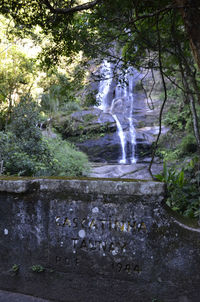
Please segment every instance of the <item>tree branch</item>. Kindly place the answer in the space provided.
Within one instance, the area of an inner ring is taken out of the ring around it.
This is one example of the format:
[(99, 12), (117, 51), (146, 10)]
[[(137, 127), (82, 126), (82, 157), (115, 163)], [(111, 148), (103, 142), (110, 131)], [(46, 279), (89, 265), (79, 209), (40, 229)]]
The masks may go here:
[(76, 12), (90, 9), (94, 7), (99, 3), (103, 0), (97, 0), (80, 5), (74, 6), (76, 7), (59, 8), (55, 8), (50, 4), (49, 0), (43, 0), (43, 2), (52, 13), (61, 14), (69, 14), (74, 13)]
[[(153, 71), (153, 69), (149, 70), (151, 69), (147, 69), (147, 72), (146, 73), (141, 80), (142, 88), (145, 94), (145, 96), (147, 100), (147, 104), (150, 110), (154, 110), (154, 106), (153, 101), (151, 95), (155, 85), (155, 79)], [(147, 93), (147, 90), (144, 85), (143, 81), (145, 80), (149, 73), (150, 70), (151, 72), (153, 81), (153, 85), (152, 83), (150, 91), (151, 92)], [(150, 98), (151, 104), (149, 101)]]
[(154, 178), (151, 170), (158, 144), (159, 139), (162, 131), (162, 116), (165, 104), (167, 100), (167, 90), (164, 76), (163, 71), (162, 59), (161, 52), (161, 40), (159, 28), (159, 18), (157, 15), (157, 24), (156, 24), (158, 40), (158, 58), (160, 73), (162, 80), (163, 87), (164, 91), (164, 100), (161, 107), (159, 117), (159, 133), (158, 133), (154, 148), (152, 155), (151, 161), (148, 168), (150, 174), (152, 178)]

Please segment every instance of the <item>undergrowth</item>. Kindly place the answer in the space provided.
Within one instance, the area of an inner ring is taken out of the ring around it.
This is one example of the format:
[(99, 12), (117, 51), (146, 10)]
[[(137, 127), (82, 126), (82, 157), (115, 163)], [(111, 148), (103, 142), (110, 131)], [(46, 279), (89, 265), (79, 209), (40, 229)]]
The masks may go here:
[(195, 218), (199, 220), (200, 216), (200, 175), (199, 160), (197, 156), (192, 159), (181, 167), (177, 168), (172, 167), (168, 168), (166, 162), (164, 162), (163, 173), (155, 176), (157, 180), (164, 182), (167, 186), (167, 205), (175, 211), (186, 217)]

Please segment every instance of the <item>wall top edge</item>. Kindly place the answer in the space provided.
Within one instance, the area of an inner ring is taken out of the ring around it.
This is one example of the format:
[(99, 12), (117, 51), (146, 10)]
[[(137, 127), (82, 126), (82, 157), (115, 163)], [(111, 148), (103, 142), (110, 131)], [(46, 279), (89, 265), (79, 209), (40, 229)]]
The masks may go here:
[(153, 196), (158, 195), (165, 196), (165, 186), (162, 182), (150, 181), (123, 179), (109, 179), (81, 178), (18, 178), (13, 178), (0, 177), (0, 192), (15, 193), (25, 193), (37, 191), (42, 192), (71, 192), (87, 194), (95, 194), (93, 193), (102, 194), (126, 195)]

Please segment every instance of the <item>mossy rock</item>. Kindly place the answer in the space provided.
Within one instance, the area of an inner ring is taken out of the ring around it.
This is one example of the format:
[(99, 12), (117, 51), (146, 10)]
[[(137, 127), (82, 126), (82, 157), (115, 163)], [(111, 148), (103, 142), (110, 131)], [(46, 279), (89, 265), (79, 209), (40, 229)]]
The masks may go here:
[[(69, 115), (61, 116), (53, 120), (53, 127), (65, 137), (67, 138), (80, 137), (80, 141), (85, 134), (88, 138), (93, 138), (98, 137), (104, 134), (116, 131), (116, 126), (115, 122), (112, 117), (108, 114), (103, 113), (99, 108), (95, 108), (93, 109), (84, 110), (77, 112), (75, 112)], [(74, 141), (72, 138), (71, 141)]]

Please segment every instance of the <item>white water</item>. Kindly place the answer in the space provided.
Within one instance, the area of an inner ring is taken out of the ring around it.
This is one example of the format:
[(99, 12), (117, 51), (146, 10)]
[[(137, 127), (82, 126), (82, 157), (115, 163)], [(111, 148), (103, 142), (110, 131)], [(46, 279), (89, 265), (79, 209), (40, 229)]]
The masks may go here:
[(132, 117), (127, 118), (129, 119), (130, 132), (131, 138), (132, 153), (131, 158), (131, 163), (136, 163), (137, 159), (136, 161), (135, 153), (136, 137), (134, 124), (133, 123)]
[(99, 108), (105, 112), (108, 106), (107, 101), (107, 96), (109, 92), (112, 81), (112, 74), (111, 63), (110, 63), (106, 60), (104, 60), (102, 65), (101, 68), (101, 75), (103, 79), (100, 82), (99, 90), (97, 95), (96, 98), (99, 104)]
[[(136, 132), (133, 121), (133, 110), (134, 96), (133, 92), (134, 90), (135, 78), (133, 81), (133, 79), (130, 75), (128, 78), (129, 82), (128, 83), (128, 94), (129, 100), (131, 105), (129, 119), (128, 117), (129, 123), (129, 128), (131, 140), (131, 149), (132, 147), (131, 154), (131, 163), (136, 163), (135, 151), (136, 141)], [(129, 68), (128, 70), (128, 74), (130, 74), (130, 73), (134, 74), (134, 72), (133, 68)]]
[(118, 134), (121, 142), (122, 154), (122, 158), (119, 162), (123, 164), (127, 163), (126, 162), (126, 150), (125, 152), (126, 139), (123, 129), (119, 121), (119, 120), (115, 114), (112, 114), (113, 118), (115, 119), (118, 131)]
[[(129, 141), (131, 145), (131, 156), (129, 159), (132, 163), (136, 163), (135, 151), (136, 141), (136, 133), (132, 116), (133, 114), (134, 92), (134, 87), (138, 74), (139, 73), (132, 68), (128, 68), (123, 78), (121, 78), (115, 86), (112, 92), (113, 75), (111, 63), (104, 60), (100, 71), (103, 78), (100, 82), (99, 91), (96, 97), (98, 102), (100, 103), (99, 108), (105, 112), (109, 112), (113, 117), (116, 122), (118, 137), (119, 135), (121, 146), (121, 158), (118, 163), (126, 164), (128, 160), (127, 155), (126, 149), (128, 136), (129, 136)], [(115, 111), (116, 106), (120, 104), (118, 103), (121, 102), (121, 108), (123, 102), (123, 112), (119, 112), (121, 116), (124, 112), (124, 119), (128, 119), (129, 131), (125, 132)], [(115, 97), (110, 101), (109, 93)], [(128, 115), (127, 113), (126, 106), (129, 110)]]

